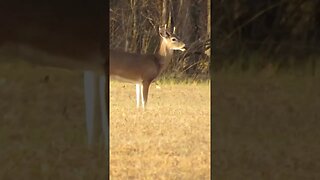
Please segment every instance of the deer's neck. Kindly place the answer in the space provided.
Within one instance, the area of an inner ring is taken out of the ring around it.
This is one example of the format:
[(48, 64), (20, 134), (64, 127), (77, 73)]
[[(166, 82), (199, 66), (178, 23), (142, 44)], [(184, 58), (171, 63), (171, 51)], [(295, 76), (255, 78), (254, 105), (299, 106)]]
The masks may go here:
[(166, 40), (161, 40), (160, 49), (159, 47), (158, 55), (160, 59), (161, 68), (161, 72), (168, 67), (169, 64), (172, 58), (173, 50), (169, 49), (165, 41)]

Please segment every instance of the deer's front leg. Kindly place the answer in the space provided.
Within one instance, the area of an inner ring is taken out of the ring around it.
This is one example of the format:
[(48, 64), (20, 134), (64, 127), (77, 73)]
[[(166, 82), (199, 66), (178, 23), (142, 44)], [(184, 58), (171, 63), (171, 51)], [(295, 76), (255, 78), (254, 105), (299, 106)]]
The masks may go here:
[(107, 101), (105, 87), (106, 89), (106, 77), (104, 76), (100, 76), (99, 80), (100, 92), (99, 91), (100, 99), (100, 104), (101, 122), (102, 128), (101, 128), (103, 132), (103, 138), (105, 141), (106, 139), (106, 144), (110, 143), (107, 140), (108, 140), (108, 136), (109, 132), (108, 131), (109, 129), (107, 121), (108, 120), (107, 113), (106, 105)]
[(99, 88), (97, 88), (97, 78), (94, 72), (90, 71), (85, 71), (84, 74), (84, 86), (85, 98), (86, 118), (86, 125), (87, 131), (88, 145), (91, 146), (95, 143), (97, 143), (99, 139), (100, 132), (101, 132), (99, 128), (100, 123), (98, 123), (99, 109), (98, 110), (99, 102), (99, 92)]
[(141, 85), (140, 84), (136, 84), (136, 107), (139, 108), (140, 102), (140, 96), (141, 92), (140, 87)]

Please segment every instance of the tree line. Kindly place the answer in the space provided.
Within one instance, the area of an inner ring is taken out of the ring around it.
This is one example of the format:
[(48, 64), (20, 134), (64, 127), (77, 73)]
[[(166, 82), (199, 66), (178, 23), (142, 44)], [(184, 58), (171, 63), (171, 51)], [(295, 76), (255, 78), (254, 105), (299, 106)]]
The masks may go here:
[[(320, 4), (320, 0), (213, 0), (162, 0), (158, 1), (146, 0), (111, 0), (109, 12), (110, 16), (110, 40), (112, 48), (120, 48), (129, 52), (150, 53), (155, 53), (159, 45), (158, 27), (165, 24), (171, 28), (176, 27), (176, 32), (187, 45), (188, 49), (185, 53), (176, 53), (166, 73), (196, 76), (202, 75), (208, 76), (210, 63), (213, 71), (218, 71), (235, 67), (242, 71), (253, 69), (258, 71), (271, 66), (277, 70), (292, 68), (309, 67), (308, 71), (315, 75), (319, 55), (320, 25)], [(212, 45), (212, 56), (209, 55)]]
[(184, 53), (176, 53), (168, 68), (165, 72), (167, 75), (184, 76), (208, 76), (209, 74), (211, 28), (210, 19), (210, 0), (162, 0), (158, 1), (150, 0), (111, 0), (109, 12), (110, 22), (110, 44), (111, 48), (115, 48), (122, 49), (129, 52), (144, 53), (155, 53), (159, 47), (160, 38), (158, 32), (158, 27), (166, 24), (171, 30), (176, 26), (176, 33), (186, 45), (187, 49)]

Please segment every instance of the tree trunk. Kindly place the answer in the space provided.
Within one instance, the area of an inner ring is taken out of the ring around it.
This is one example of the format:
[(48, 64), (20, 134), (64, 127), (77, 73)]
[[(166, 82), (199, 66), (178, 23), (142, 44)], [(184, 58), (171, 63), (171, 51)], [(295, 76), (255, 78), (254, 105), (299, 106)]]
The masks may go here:
[(131, 0), (131, 4), (133, 12), (133, 30), (132, 47), (132, 51), (137, 53), (141, 53), (142, 45), (142, 35), (143, 33), (141, 32), (142, 30), (141, 26), (140, 13), (139, 13), (141, 9), (141, 0)]
[(208, 38), (211, 38), (211, 0), (208, 0), (207, 3), (207, 32)]

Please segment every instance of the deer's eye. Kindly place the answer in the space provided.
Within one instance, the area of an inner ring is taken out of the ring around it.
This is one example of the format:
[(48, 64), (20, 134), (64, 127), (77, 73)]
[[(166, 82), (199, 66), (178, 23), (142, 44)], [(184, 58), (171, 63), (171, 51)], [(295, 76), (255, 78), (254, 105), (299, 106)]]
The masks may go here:
[(173, 41), (174, 41), (178, 40), (175, 38), (170, 39)]

